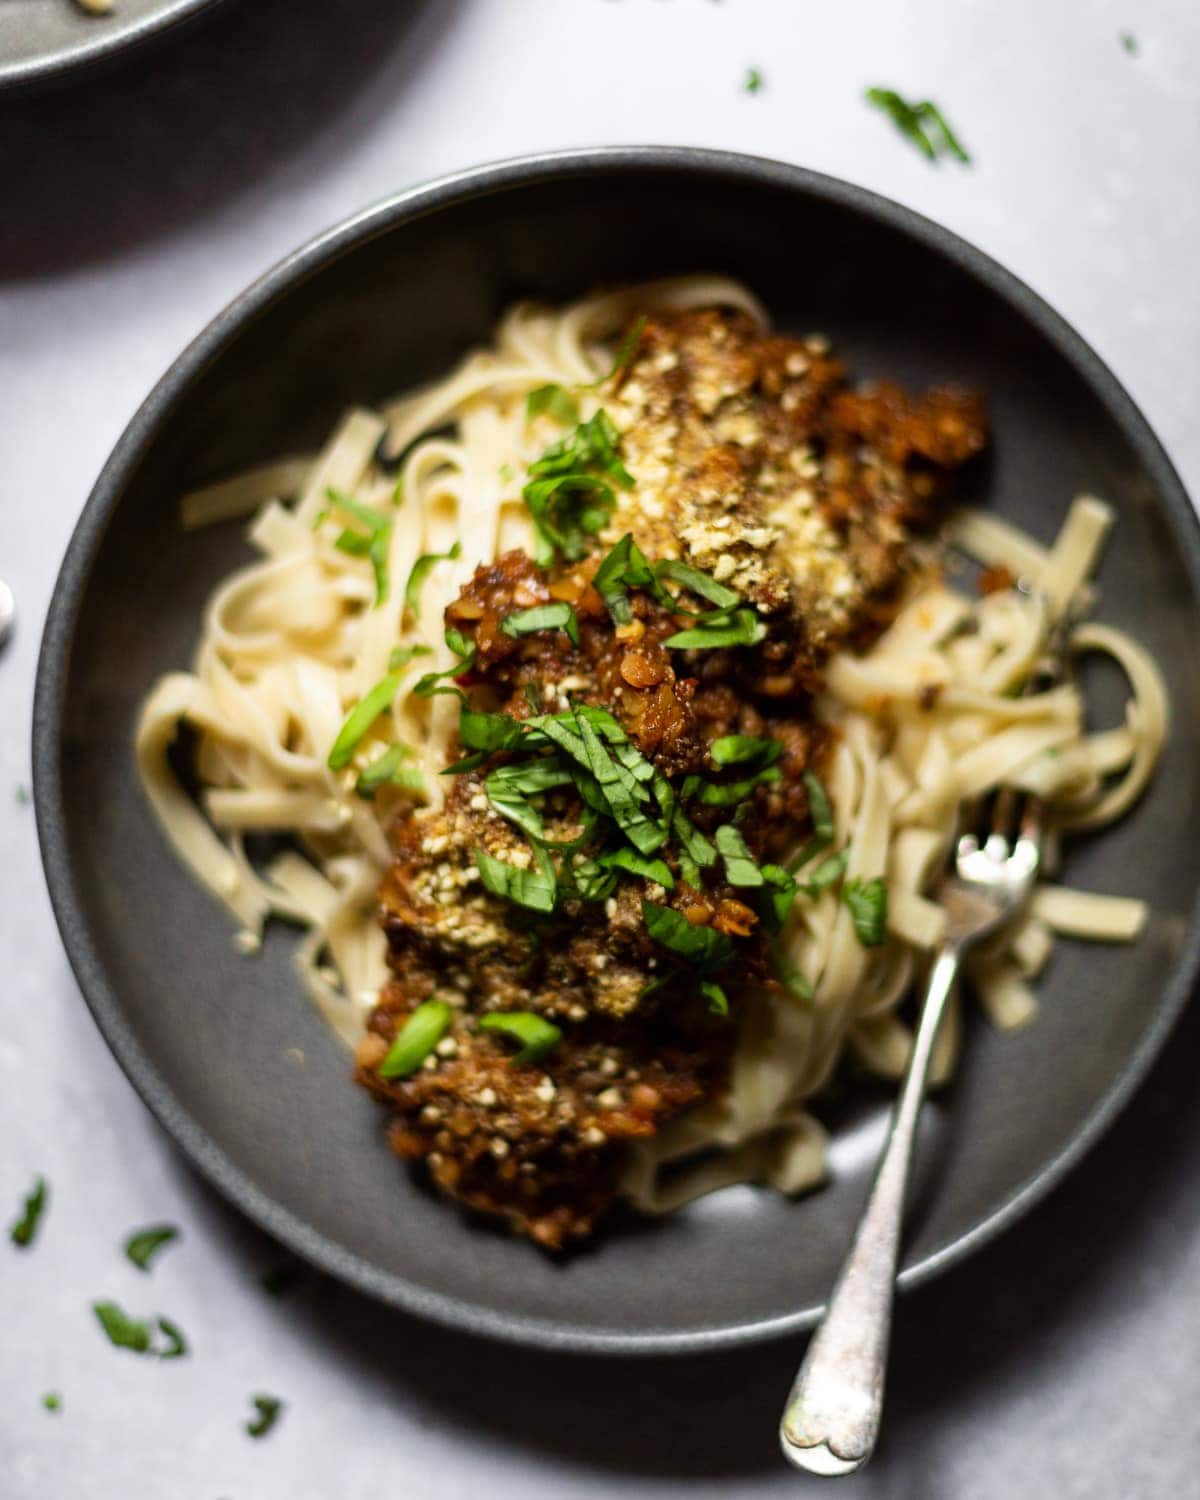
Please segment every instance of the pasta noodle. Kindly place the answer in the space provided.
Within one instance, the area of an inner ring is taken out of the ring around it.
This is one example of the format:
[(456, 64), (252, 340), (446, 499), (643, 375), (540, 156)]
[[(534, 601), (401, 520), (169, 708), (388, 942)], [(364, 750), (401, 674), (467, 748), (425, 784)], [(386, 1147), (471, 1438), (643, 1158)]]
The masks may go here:
[[(445, 609), (480, 562), (532, 541), (528, 516), (511, 483), (544, 448), (545, 431), (525, 419), (525, 396), (548, 382), (577, 387), (584, 418), (600, 406), (588, 387), (613, 361), (613, 339), (634, 308), (726, 305), (766, 319), (750, 292), (718, 277), (684, 277), (586, 299), (558, 312), (524, 303), (505, 315), (492, 347), (473, 353), (447, 378), (374, 411), (351, 409), (320, 454), (282, 459), (184, 497), (181, 518), (188, 528), (254, 513), (248, 539), (258, 555), (212, 594), (193, 668), (164, 677), (146, 701), (137, 738), (138, 766), (153, 808), (180, 857), (237, 920), (240, 946), (252, 952), (272, 914), (305, 928), (295, 959), (307, 993), (342, 1039), (353, 1046), (386, 975), (384, 938), (375, 920), (375, 891), (391, 856), (385, 827), (404, 805), (439, 802), (458, 721), (454, 698), (414, 692), (422, 675), (449, 670), (457, 660), (441, 629)], [(943, 540), (989, 566), (1005, 564), (1021, 586), (972, 599), (948, 586), (933, 567), (871, 650), (831, 661), (816, 711), (835, 734), (826, 778), (848, 878), (885, 880), (889, 940), (867, 950), (834, 890), (795, 904), (781, 939), (790, 966), (812, 987), (812, 999), (751, 997), (744, 1008), (727, 1091), (636, 1149), (626, 1177), (626, 1193), (642, 1210), (662, 1212), (727, 1182), (758, 1178), (795, 1193), (823, 1177), (825, 1132), (806, 1107), (848, 1050), (868, 1070), (890, 1080), (903, 1074), (914, 1039), (899, 1010), (941, 937), (945, 915), (929, 894), (947, 860), (963, 805), (1010, 781), (1045, 798), (1054, 830), (1093, 828), (1124, 814), (1144, 789), (1167, 735), (1169, 710), (1161, 675), (1145, 649), (1111, 626), (1081, 622), (1093, 593), (1089, 580), (1113, 517), (1102, 501), (1080, 496), (1048, 549), (994, 516), (960, 510), (943, 527)], [(1022, 920), (971, 960), (968, 977), (990, 1019), (1002, 1028), (1027, 1024), (1037, 1011), (1030, 983), (1047, 961), (1055, 936), (1133, 941), (1147, 915), (1141, 902), (1041, 884)], [(1076, 681), (1018, 696), (1060, 631), (1072, 653), (1104, 653), (1125, 673), (1131, 691), (1123, 726), (1090, 734)], [(329, 756), (349, 711), (380, 681), (392, 677), (396, 690), (364, 742), (374, 755), (394, 747), (412, 775), (365, 800)], [(169, 750), (182, 724), (192, 731), (203, 794), (199, 806), (178, 785)], [(292, 834), (296, 847), (259, 869), (247, 856), (243, 838), (264, 831)], [(961, 1040), (961, 1012), (955, 1000), (934, 1056), (934, 1081), (950, 1076)], [(404, 587), (420, 557), (425, 579), (415, 600)], [(367, 547), (354, 515), (382, 518)]]

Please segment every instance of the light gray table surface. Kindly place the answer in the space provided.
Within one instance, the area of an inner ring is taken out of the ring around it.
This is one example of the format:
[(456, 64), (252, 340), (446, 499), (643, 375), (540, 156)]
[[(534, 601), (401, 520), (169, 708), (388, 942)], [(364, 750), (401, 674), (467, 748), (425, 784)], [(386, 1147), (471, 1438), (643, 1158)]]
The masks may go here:
[[(422, 1327), (313, 1275), (285, 1300), (267, 1298), (256, 1281), (273, 1248), (192, 1174), (134, 1096), (94, 1030), (63, 956), (40, 876), (32, 812), (17, 793), (30, 783), (28, 732), (38, 635), (62, 550), (97, 471), (141, 397), (187, 340), (255, 275), (316, 231), (402, 186), (485, 159), (556, 146), (628, 142), (691, 143), (735, 148), (800, 162), (863, 183), (924, 211), (984, 247), (1049, 298), (1113, 365), (1160, 434), (1194, 495), (1200, 490), (1200, 12), (1193, 0), (842, 0), (300, 0), (226, 0), (207, 17), (112, 67), (47, 90), (0, 97), (0, 572), (18, 595), (19, 628), (0, 665), (0, 1216), (10, 1217), (36, 1171), (50, 1180), (52, 1203), (36, 1248), (24, 1255), (0, 1244), (0, 1496), (5, 1500), (318, 1500), (707, 1495), (743, 1500), (816, 1492), (777, 1460), (773, 1425), (798, 1350), (785, 1344), (720, 1358), (625, 1364), (535, 1356)], [(1200, 1497), (1200, 1015), (1190, 1015), (1121, 1122), (1049, 1202), (971, 1261), (901, 1304), (886, 1439), (873, 1467), (841, 1493), (899, 1500)], [(977, 157), (972, 168), (930, 167), (860, 100), (873, 82), (937, 98)], [(87, 1303), (102, 1296), (174, 1317), (192, 1338), (192, 1357), (161, 1366), (111, 1349), (92, 1322)], [(117, 1249), (131, 1226), (174, 1220), (184, 1236), (144, 1279)], [(282, 1422), (258, 1444), (241, 1431), (252, 1391), (285, 1398)], [(755, 97), (740, 86), (751, 64), (766, 80)], [(62, 1391), (59, 1414), (41, 1408), (48, 1390)]]

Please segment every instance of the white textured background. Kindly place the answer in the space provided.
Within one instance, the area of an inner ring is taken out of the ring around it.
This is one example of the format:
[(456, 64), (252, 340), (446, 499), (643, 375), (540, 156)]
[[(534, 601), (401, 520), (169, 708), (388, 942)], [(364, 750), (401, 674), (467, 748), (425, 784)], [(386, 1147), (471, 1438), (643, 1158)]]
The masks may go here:
[[(492, 0), (227, 0), (208, 18), (102, 72), (0, 100), (0, 571), (18, 594), (20, 629), (0, 664), (0, 1219), (7, 1221), (37, 1170), (49, 1177), (53, 1201), (36, 1249), (24, 1256), (0, 1242), (0, 1498), (16, 1500), (283, 1500), (629, 1496), (779, 1497), (808, 1489), (775, 1459), (773, 1430), (795, 1349), (674, 1363), (611, 1365), (527, 1355), (424, 1329), (311, 1275), (285, 1301), (266, 1298), (256, 1282), (273, 1249), (192, 1177), (124, 1082), (95, 1033), (62, 956), (38, 869), (32, 814), (15, 792), (29, 782), (28, 730), (38, 633), (61, 552), (96, 472), (141, 397), (185, 342), (251, 278), (312, 233), (402, 186), (481, 160), (551, 147), (627, 142), (691, 143), (743, 149), (841, 174), (916, 207), (983, 246), (1044, 294), (1107, 359), (1146, 411), (1195, 495), (1200, 492), (1200, 8), (1185, 0)], [(1192, 1019), (1120, 1125), (1052, 1200), (974, 1261), (906, 1301), (899, 1316), (890, 1427), (875, 1466), (841, 1493), (908, 1500), (1200, 1496), (1200, 1111), (1193, 1066), (1200, 1026)], [(973, 168), (929, 167), (860, 97), (873, 82), (937, 99), (976, 156)], [(162, 1367), (109, 1348), (86, 1308), (99, 1295), (176, 1318), (193, 1340), (192, 1358)], [(122, 1260), (117, 1246), (130, 1227), (166, 1218), (185, 1232), (147, 1280)], [(262, 1389), (287, 1400), (281, 1425), (261, 1444), (241, 1433), (249, 1393)], [(757, 97), (740, 88), (750, 64), (766, 77)], [(65, 1399), (57, 1416), (39, 1405), (51, 1388)]]

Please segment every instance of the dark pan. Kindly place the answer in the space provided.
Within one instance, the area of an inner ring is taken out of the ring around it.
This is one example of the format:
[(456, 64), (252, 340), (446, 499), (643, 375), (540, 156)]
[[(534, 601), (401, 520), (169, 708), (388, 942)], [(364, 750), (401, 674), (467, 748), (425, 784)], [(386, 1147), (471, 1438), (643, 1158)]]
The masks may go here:
[(881, 1094), (850, 1089), (833, 1109), (832, 1185), (794, 1204), (755, 1188), (732, 1188), (667, 1221), (615, 1231), (565, 1265), (473, 1224), (414, 1185), (386, 1148), (378, 1112), (349, 1081), (346, 1056), (301, 995), (288, 964), (293, 937), (278, 930), (255, 961), (235, 954), (227, 917), (175, 862), (139, 791), (130, 753), (138, 704), (159, 673), (189, 661), (203, 601), (219, 578), (248, 555), (238, 524), (182, 536), (175, 515), (179, 493), (271, 456), (316, 446), (349, 402), (375, 400), (443, 372), (518, 295), (562, 300), (597, 284), (698, 267), (735, 274), (757, 289), (784, 329), (828, 332), (855, 370), (919, 385), (952, 377), (987, 392), (996, 440), (976, 498), (1044, 540), (1054, 535), (1072, 494), (1092, 490), (1114, 503), (1120, 522), (1102, 569), (1103, 617), (1134, 632), (1159, 658), (1174, 697), (1174, 731), (1154, 787), (1132, 818), (1072, 851), (1067, 875), (1083, 887), (1143, 896), (1155, 913), (1141, 942), (1125, 949), (1062, 943), (1041, 983), (1038, 1023), (1012, 1036), (973, 1026), (957, 1083), (930, 1107), (922, 1158), (925, 1176), (904, 1261), (903, 1284), (922, 1282), (992, 1236), (1046, 1192), (1100, 1135), (1142, 1077), (1189, 993), (1197, 963), (1200, 860), (1200, 678), (1197, 523), (1175, 472), (1132, 401), (1082, 340), (1027, 288), (963, 241), (888, 201), (813, 173), (756, 159), (683, 149), (621, 149), (546, 156), (475, 170), (397, 197), (303, 248), (247, 291), (181, 356), (136, 415), (97, 482), (66, 556), (46, 628), (33, 729), (38, 817), (47, 877), (66, 948), (97, 1022), (135, 1087), (194, 1162), (253, 1219), (326, 1270), (415, 1313), (507, 1339), (567, 1349), (645, 1352), (723, 1346), (802, 1328), (814, 1322), (859, 1210), (885, 1113)]

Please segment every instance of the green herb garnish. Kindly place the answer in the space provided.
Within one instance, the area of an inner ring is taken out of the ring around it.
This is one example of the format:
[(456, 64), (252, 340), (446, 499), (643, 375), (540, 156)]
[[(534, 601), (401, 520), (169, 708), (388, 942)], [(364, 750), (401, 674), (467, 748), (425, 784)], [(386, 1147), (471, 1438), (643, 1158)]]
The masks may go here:
[(671, 908), (643, 900), (642, 911), (647, 931), (653, 940), (681, 957), (704, 967), (715, 968), (732, 957), (733, 946), (730, 937), (710, 927), (691, 925), (683, 915)]
[(816, 897), (824, 890), (838, 881), (844, 873), (849, 857), (849, 849), (844, 849), (824, 860), (812, 871), (807, 881), (800, 886), (809, 897)]
[(486, 1014), (479, 1022), (480, 1029), (498, 1032), (520, 1043), (520, 1050), (510, 1059), (514, 1065), (538, 1062), (561, 1041), (561, 1029), (533, 1012), (508, 1012)]
[(887, 904), (887, 885), (880, 876), (868, 880), (856, 879), (847, 882), (843, 888), (842, 895), (850, 913), (856, 935), (864, 947), (882, 946), (886, 938)]
[(647, 325), (647, 316), (639, 315), (624, 336), (618, 348), (612, 365), (606, 373), (582, 389), (594, 389), (614, 379), (631, 361)]
[(458, 687), (441, 685), (444, 679), (461, 676), (475, 664), (476, 648), (461, 632), (451, 626), (444, 631), (445, 643), (461, 659), (444, 670), (423, 675), (413, 687), (414, 694), (421, 697), (431, 697), (443, 693), (451, 693), (463, 698), (461, 691)]
[(691, 592), (722, 609), (728, 609), (741, 604), (741, 596), (702, 571), (682, 562), (674, 560), (662, 560), (655, 565), (654, 572), (659, 580), (666, 579), (681, 584)]
[(141, 1230), (129, 1236), (124, 1244), (124, 1252), (130, 1261), (142, 1271), (148, 1272), (153, 1258), (159, 1251), (178, 1237), (178, 1229), (170, 1225), (160, 1225)]
[(444, 561), (457, 560), (461, 555), (461, 541), (455, 541), (447, 553), (437, 554), (424, 554), (418, 557), (413, 564), (406, 582), (404, 595), (406, 609), (416, 618), (420, 616), (420, 594), (428, 575), (437, 564)]
[(631, 533), (626, 533), (614, 546), (600, 564), (592, 580), (593, 585), (603, 600), (614, 622), (619, 625), (628, 623), (633, 617), (627, 595), (630, 588), (646, 589), (659, 602), (670, 608), (675, 602), (662, 586)]
[(54, 1412), (58, 1412), (61, 1408), (62, 1403), (60, 1394), (51, 1391), (42, 1397), (42, 1405), (47, 1411)]
[(577, 561), (588, 552), (590, 538), (602, 529), (615, 502), (614, 485), (627, 489), (634, 483), (618, 455), (619, 435), (607, 413), (600, 409), (588, 422), (579, 424), (572, 433), (550, 448), (529, 467), (530, 478), (522, 493), (534, 525), (536, 561), (546, 567), (560, 554), (566, 561)]
[(530, 910), (546, 914), (554, 910), (557, 900), (557, 881), (552, 861), (544, 851), (538, 848), (534, 850), (534, 868), (521, 868), (494, 857), (481, 848), (475, 847), (474, 858), (485, 888), (492, 892)]
[(327, 764), (331, 770), (340, 770), (349, 764), (359, 743), (375, 722), (390, 706), (399, 687), (400, 678), (398, 673), (393, 672), (384, 677), (367, 692), (346, 718), (329, 754)]
[(39, 1175), (35, 1180), (34, 1185), (29, 1194), (25, 1197), (21, 1216), (10, 1227), (10, 1237), (13, 1243), (21, 1248), (27, 1248), (33, 1243), (48, 1202), (48, 1187), (44, 1178)]
[(901, 133), (907, 137), (929, 160), (935, 162), (943, 155), (951, 155), (964, 164), (969, 164), (970, 158), (936, 105), (927, 100), (913, 104), (905, 100), (894, 90), (875, 87), (867, 90), (865, 99), (888, 115)]
[(551, 383), (539, 387), (529, 392), (526, 399), (526, 418), (528, 422), (543, 413), (565, 426), (579, 423), (579, 411), (575, 400), (561, 384)]
[(644, 857), (632, 849), (623, 848), (601, 856), (599, 863), (603, 868), (622, 870), (658, 884), (668, 890), (674, 890), (675, 880), (670, 868), (663, 859)]
[(415, 658), (432, 654), (432, 648), (420, 642), (395, 648), (391, 653), (388, 662), (388, 672), (399, 672)]
[(766, 637), (767, 628), (753, 608), (743, 607), (732, 611), (723, 608), (698, 616), (694, 626), (672, 635), (662, 643), (669, 649), (710, 649), (756, 645)]
[(114, 1301), (102, 1301), (91, 1304), (93, 1311), (108, 1339), (115, 1346), (140, 1354), (148, 1354), (161, 1359), (177, 1358), (186, 1353), (186, 1345), (180, 1330), (170, 1320), (160, 1317), (156, 1320), (158, 1330), (166, 1344), (156, 1345), (149, 1320), (131, 1318)]
[(760, 92), (764, 83), (763, 76), (759, 68), (751, 66), (747, 71), (744, 84), (744, 91), (750, 94), (756, 94)]
[(562, 629), (574, 645), (578, 646), (580, 641), (578, 621), (572, 606), (563, 600), (522, 610), (509, 615), (501, 623), (501, 632), (513, 638), (548, 630)]
[(708, 1007), (711, 1013), (727, 1016), (730, 1010), (727, 994), (721, 985), (710, 979), (701, 980), (700, 986), (701, 994), (708, 1002)]
[(449, 1027), (452, 1017), (451, 1007), (445, 1001), (427, 1000), (419, 1005), (407, 1018), (392, 1043), (378, 1070), (381, 1077), (389, 1079), (406, 1077), (416, 1071), (435, 1048)]
[(253, 1438), (260, 1438), (267, 1434), (275, 1424), (283, 1409), (283, 1401), (267, 1395), (258, 1394), (250, 1397), (258, 1415), (245, 1423), (245, 1430)]
[(813, 835), (788, 862), (788, 870), (794, 873), (806, 864), (832, 842), (836, 831), (832, 808), (825, 788), (814, 772), (806, 771), (803, 778), (808, 795), (810, 813), (814, 830)]
[(1136, 56), (1138, 52), (1138, 43), (1135, 35), (1129, 32), (1124, 32), (1120, 34), (1120, 41), (1123, 48), (1130, 56)]
[(367, 800), (373, 799), (378, 789), (385, 785), (394, 785), (413, 792), (422, 793), (426, 790), (423, 777), (418, 767), (402, 764), (414, 754), (408, 746), (398, 743), (390, 747), (359, 774), (355, 784), (355, 793)]
[(707, 782), (695, 775), (686, 778), (679, 794), (685, 800), (698, 800), (702, 805), (722, 807), (737, 806), (743, 803), (757, 786), (764, 784), (772, 784), (781, 780), (781, 774), (775, 766), (767, 766), (748, 777), (734, 782), (719, 783)]
[(716, 829), (715, 842), (724, 864), (726, 877), (730, 884), (736, 887), (761, 887), (763, 883), (763, 874), (750, 852), (741, 833), (734, 824), (726, 824)]
[[(375, 508), (357, 501), (331, 488), (327, 488), (326, 495), (330, 509), (339, 510), (358, 522), (366, 531), (361, 533), (345, 528), (339, 535), (334, 545), (350, 555), (368, 557), (372, 564), (376, 588), (376, 607), (387, 601), (389, 593), (387, 562), (391, 528), (391, 521)], [(329, 511), (325, 510), (314, 524), (319, 525)]]
[(791, 910), (798, 887), (795, 877), (782, 867), (772, 864), (765, 864), (760, 868), (763, 879), (763, 889), (760, 894), (759, 909), (768, 928), (777, 932), (784, 924)]
[(709, 754), (714, 764), (721, 767), (754, 762), (770, 765), (778, 761), (782, 755), (784, 747), (782, 742), (771, 738), (740, 735), (728, 735), (714, 740), (709, 747)]

